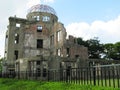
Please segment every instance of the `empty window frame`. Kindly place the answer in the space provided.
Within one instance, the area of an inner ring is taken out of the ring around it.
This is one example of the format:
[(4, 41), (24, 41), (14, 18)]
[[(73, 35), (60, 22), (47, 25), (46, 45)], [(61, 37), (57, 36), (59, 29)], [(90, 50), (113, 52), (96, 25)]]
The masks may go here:
[(35, 21), (37, 18), (37, 16), (32, 16), (32, 17)]
[(80, 55), (75, 55), (75, 58), (78, 58), (79, 56)]
[(67, 49), (67, 54), (69, 54), (69, 50), (70, 51), (68, 47)]
[(39, 21), (40, 21), (40, 16), (36, 16), (36, 20)]
[(17, 44), (19, 43), (19, 34), (15, 33), (15, 39), (14, 43)]
[(16, 27), (19, 28), (20, 28), (21, 24), (20, 26), (20, 23), (16, 23)]
[(50, 21), (50, 17), (46, 16), (43, 16), (42, 18), (44, 22)]
[(42, 32), (42, 28), (43, 30), (42, 26), (37, 26), (37, 32)]
[(50, 44), (53, 45), (54, 43), (54, 35), (50, 36)]
[(18, 50), (16, 50), (14, 51), (15, 59), (16, 61), (18, 58), (18, 52), (19, 54)]
[(60, 56), (61, 56), (61, 49), (57, 49), (57, 55)]
[(40, 61), (38, 61), (37, 60), (36, 65), (40, 65)]
[(8, 43), (8, 35), (6, 35), (5, 44), (7, 47)]
[(66, 56), (69, 57), (70, 57), (70, 48), (66, 48)]
[(40, 16), (33, 16), (34, 20), (40, 21)]
[(37, 48), (43, 48), (43, 40), (41, 39), (37, 39)]
[(36, 16), (32, 16), (32, 18), (36, 19)]
[(57, 34), (57, 41), (60, 41), (60, 35), (61, 31), (58, 31)]
[(6, 38), (8, 38), (8, 35), (6, 35)]

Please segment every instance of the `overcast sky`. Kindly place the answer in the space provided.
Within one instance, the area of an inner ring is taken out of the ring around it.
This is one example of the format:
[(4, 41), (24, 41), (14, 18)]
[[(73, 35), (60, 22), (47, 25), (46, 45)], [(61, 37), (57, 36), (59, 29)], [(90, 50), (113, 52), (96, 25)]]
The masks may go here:
[(103, 43), (112, 43), (119, 42), (120, 40), (120, 0), (2, 0), (2, 2), (0, 4), (0, 9), (1, 13), (0, 18), (0, 55), (3, 56), (4, 54), (4, 47), (5, 37), (5, 33), (7, 29), (8, 22), (8, 18), (15, 15), (18, 17), (22, 18), (26, 18), (27, 10), (33, 5), (40, 4), (42, 4), (40, 3), (49, 5), (54, 8), (56, 12), (60, 22), (62, 22), (65, 26), (68, 33), (77, 37), (81, 37), (86, 40), (94, 37), (98, 37), (102, 44)]

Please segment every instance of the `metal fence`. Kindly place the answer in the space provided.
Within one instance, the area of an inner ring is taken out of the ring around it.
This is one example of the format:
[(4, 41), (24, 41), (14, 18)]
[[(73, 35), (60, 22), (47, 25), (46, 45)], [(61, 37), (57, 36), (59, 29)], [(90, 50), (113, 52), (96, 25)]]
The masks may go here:
[(120, 65), (104, 65), (102, 66), (87, 67), (79, 68), (71, 68), (56, 70), (36, 71), (37, 70), (33, 71), (19, 72), (10, 72), (0, 73), (0, 77), (7, 78), (12, 78), (23, 79), (34, 80), (38, 80), (55, 81), (59, 81), (69, 83), (73, 83), (83, 85), (92, 85), (103, 86), (116, 87), (120, 88)]

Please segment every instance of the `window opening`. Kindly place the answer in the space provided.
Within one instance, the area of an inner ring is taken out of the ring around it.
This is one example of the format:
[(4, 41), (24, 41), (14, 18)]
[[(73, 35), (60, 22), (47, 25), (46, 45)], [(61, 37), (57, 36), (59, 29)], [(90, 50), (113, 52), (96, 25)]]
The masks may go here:
[(6, 35), (6, 38), (8, 38), (8, 35)]
[(42, 26), (37, 26), (37, 32), (42, 32)]
[(19, 36), (16, 32), (15, 37), (15, 44), (18, 44), (19, 42)]
[(40, 16), (37, 16), (36, 19), (38, 21), (40, 21)]
[(5, 44), (7, 47), (8, 43), (8, 35), (6, 35)]
[(75, 58), (78, 58), (79, 56), (80, 55), (75, 55)]
[(32, 18), (36, 20), (37, 16), (33, 16)]
[(43, 21), (47, 22), (48, 21), (50, 20), (50, 17), (46, 16), (43, 16)]
[(51, 39), (50, 42), (52, 46), (54, 43), (54, 36), (53, 34), (50, 38)]
[(60, 31), (58, 31), (57, 34), (57, 41), (60, 41)]
[(67, 57), (69, 57), (70, 50), (71, 49), (67, 48)]
[(16, 61), (18, 58), (18, 50), (15, 50), (14, 53)]
[(67, 54), (69, 54), (69, 48), (67, 48)]
[(16, 23), (16, 27), (19, 28), (20, 28), (21, 24), (20, 26), (20, 23)]
[(36, 18), (36, 16), (33, 16), (33, 18)]
[(37, 61), (36, 65), (40, 65), (40, 61)]
[(33, 19), (39, 21), (40, 21), (40, 16), (33, 16)]
[(42, 39), (38, 39), (37, 42), (37, 48), (43, 48), (43, 40)]
[(57, 49), (57, 55), (60, 56), (61, 56), (61, 49)]

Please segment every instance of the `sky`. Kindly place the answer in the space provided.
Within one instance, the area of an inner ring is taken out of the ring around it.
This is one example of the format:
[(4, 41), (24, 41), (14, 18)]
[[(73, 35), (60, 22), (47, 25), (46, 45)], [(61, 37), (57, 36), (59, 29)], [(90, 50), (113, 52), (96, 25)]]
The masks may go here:
[(72, 35), (76, 37), (81, 37), (85, 40), (92, 39), (90, 38), (98, 37), (101, 43), (113, 43), (120, 42), (120, 0), (2, 0), (2, 2), (0, 4), (0, 9), (1, 13), (0, 18), (0, 54), (2, 58), (4, 55), (4, 49), (5, 37), (5, 33), (9, 24), (8, 17), (17, 15), (15, 16), (22, 18), (26, 18), (27, 12), (28, 9), (32, 6), (38, 4), (45, 4), (50, 6), (54, 8), (57, 13), (58, 19), (59, 17), (59, 22), (62, 22), (64, 25), (68, 34), (68, 35)]

